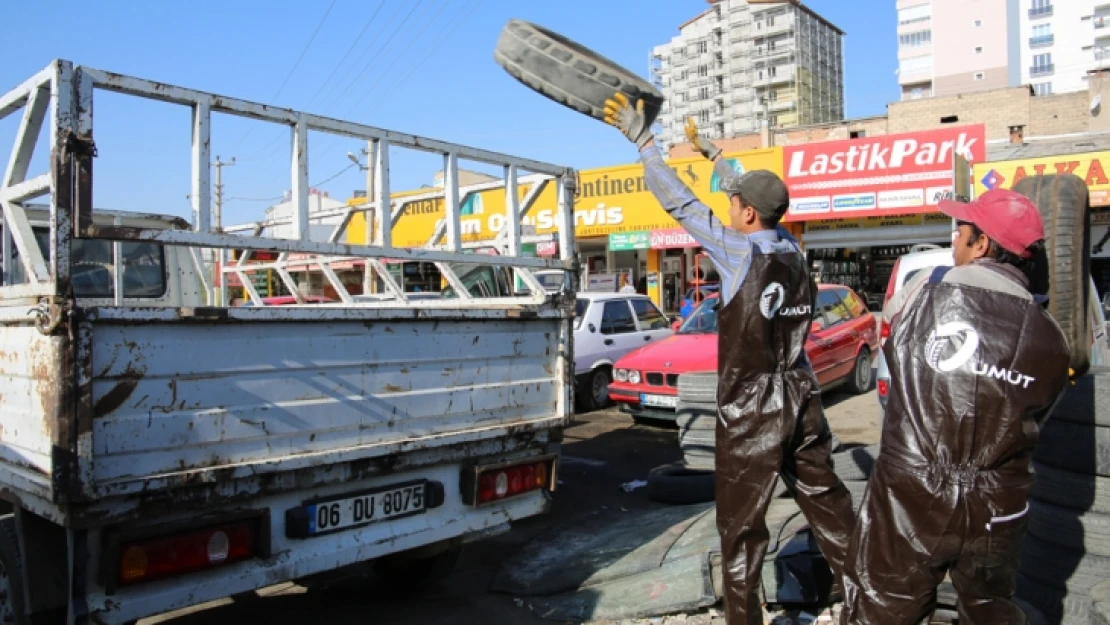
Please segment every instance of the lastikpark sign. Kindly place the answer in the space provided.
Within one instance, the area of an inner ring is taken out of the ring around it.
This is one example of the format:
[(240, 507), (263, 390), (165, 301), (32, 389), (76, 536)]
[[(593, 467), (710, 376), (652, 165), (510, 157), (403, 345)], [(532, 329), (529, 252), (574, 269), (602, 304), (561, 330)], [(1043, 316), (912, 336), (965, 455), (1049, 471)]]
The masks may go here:
[(932, 211), (941, 197), (952, 189), (953, 157), (957, 154), (966, 155), (972, 163), (986, 160), (985, 128), (982, 124), (870, 138), (812, 143), (784, 148), (784, 179), (790, 192), (791, 202), (785, 221), (800, 221), (878, 216)]

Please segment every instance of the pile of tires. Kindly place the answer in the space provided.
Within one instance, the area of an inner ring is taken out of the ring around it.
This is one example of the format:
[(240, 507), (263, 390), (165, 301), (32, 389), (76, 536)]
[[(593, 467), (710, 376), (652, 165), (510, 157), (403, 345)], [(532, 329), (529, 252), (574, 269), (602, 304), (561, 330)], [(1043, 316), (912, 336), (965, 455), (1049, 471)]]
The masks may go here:
[(1095, 587), (1110, 579), (1110, 369), (1098, 368), (1083, 376), (1069, 389), (1045, 424), (1034, 455), (1036, 476), (1029, 507), (1027, 533), (1022, 550), (1017, 595), (1040, 611), (1049, 622), (1070, 625), (1101, 623), (1094, 607)]
[(648, 473), (647, 496), (658, 502), (679, 505), (708, 502), (715, 500), (715, 433), (717, 413), (716, 404), (717, 373), (689, 373), (680, 376), (678, 382), (678, 403), (676, 409), (676, 422), (679, 428), (678, 441), (683, 456), (681, 461), (660, 466)]

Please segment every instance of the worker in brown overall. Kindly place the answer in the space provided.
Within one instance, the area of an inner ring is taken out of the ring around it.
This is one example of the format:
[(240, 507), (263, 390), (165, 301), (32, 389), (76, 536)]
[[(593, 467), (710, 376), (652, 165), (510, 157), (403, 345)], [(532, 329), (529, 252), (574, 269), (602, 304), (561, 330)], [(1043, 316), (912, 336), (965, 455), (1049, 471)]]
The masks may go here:
[(1026, 617), (1010, 599), (1014, 593), (1033, 473), (1030, 461), (1043, 422), (1067, 383), (1070, 358), (1065, 336), (1030, 289), (1032, 261), (1043, 245), (1044, 231), (1040, 213), (1030, 199), (1011, 191), (994, 189), (970, 203), (942, 202), (939, 209), (957, 221), (958, 234), (953, 243), (955, 267), (942, 267), (914, 278), (888, 303), (883, 315), (892, 321), (892, 332), (884, 347), (892, 378), (881, 441), (881, 452), (873, 470), (847, 558), (842, 625), (916, 625), (934, 611), (937, 586), (948, 572), (957, 592), (960, 625), (1021, 625)]
[(639, 146), (647, 184), (663, 208), (707, 251), (720, 275), (716, 458), (717, 525), (721, 536), (726, 616), (729, 625), (763, 625), (759, 587), (762, 565), (769, 538), (765, 517), (777, 479), (783, 476), (813, 530), (821, 550), (839, 580), (854, 517), (851, 496), (833, 470), (830, 460), (831, 433), (824, 415), (817, 380), (803, 349), (812, 324), (817, 290), (796, 240), (778, 224), (789, 206), (788, 191), (779, 176), (765, 169), (737, 174), (715, 145), (699, 137), (692, 119), (687, 124), (687, 137), (715, 166), (721, 190), (730, 196), (730, 223), (727, 227), (674, 173), (659, 154), (644, 118), (642, 100), (633, 104), (619, 92), (606, 105), (607, 120)]

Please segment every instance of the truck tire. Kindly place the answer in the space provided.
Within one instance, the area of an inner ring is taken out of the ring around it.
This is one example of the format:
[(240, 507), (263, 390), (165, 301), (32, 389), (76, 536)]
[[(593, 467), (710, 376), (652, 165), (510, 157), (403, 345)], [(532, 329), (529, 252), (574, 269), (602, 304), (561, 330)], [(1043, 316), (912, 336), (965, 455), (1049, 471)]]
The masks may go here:
[(1019, 570), (1026, 576), (1042, 585), (1075, 593), (1088, 593), (1094, 586), (1110, 577), (1110, 558), (1086, 554), (1058, 547), (1040, 539), (1034, 535), (1027, 534), (1022, 544)]
[(1029, 503), (1030, 509), (1028, 515), (1028, 533), (1044, 541), (1069, 551), (1094, 555), (1110, 558), (1110, 516), (1093, 513), (1084, 513), (1066, 509), (1033, 499)]
[(1110, 477), (1110, 427), (1085, 426), (1049, 417), (1043, 426), (1039, 441), (1034, 449), (1034, 458), (1042, 463), (1083, 475)]
[(1071, 367), (1080, 375), (1088, 370), (1090, 359), (1090, 331), (1087, 313), (1090, 269), (1089, 264), (1090, 230), (1088, 215), (1090, 210), (1088, 188), (1082, 179), (1072, 174), (1027, 176), (1013, 186), (1013, 190), (1031, 199), (1038, 206), (1044, 222), (1046, 251), (1050, 281), (1048, 310), (1060, 326), (1067, 338), (1071, 354)]
[(580, 404), (584, 412), (591, 412), (605, 408), (609, 406), (608, 388), (612, 380), (610, 367), (604, 366), (599, 366), (586, 376), (586, 380), (581, 391), (581, 400)]
[(654, 501), (674, 505), (683, 505), (710, 502), (715, 500), (715, 475), (713, 471), (696, 470), (679, 463), (672, 463), (659, 466), (650, 471), (647, 478), (647, 496)]
[(1082, 425), (1092, 425), (1110, 428), (1110, 367), (1095, 367), (1077, 379), (1074, 386), (1069, 385), (1060, 400), (1051, 413), (1051, 419), (1060, 420)]
[(27, 622), (24, 616), (23, 565), (18, 540), (14, 515), (8, 514), (0, 518), (0, 616), (0, 623), (22, 625)]
[(715, 413), (717, 405), (716, 394), (717, 390), (718, 376), (716, 372), (698, 372), (679, 375), (677, 386), (679, 401), (704, 407), (711, 407)]
[(583, 46), (560, 35), (532, 23), (517, 19), (510, 19), (502, 31), (494, 51), (494, 59), (514, 78), (530, 88), (560, 104), (599, 120), (604, 120), (604, 102), (619, 91), (628, 96), (630, 100), (643, 99), (646, 123), (649, 127), (661, 110), (665, 98), (661, 92), (648, 82), (610, 60)]
[(1072, 472), (1056, 468), (1040, 462), (1034, 462), (1036, 477), (1031, 494), (1033, 498), (1067, 509), (1110, 515), (1110, 478)]

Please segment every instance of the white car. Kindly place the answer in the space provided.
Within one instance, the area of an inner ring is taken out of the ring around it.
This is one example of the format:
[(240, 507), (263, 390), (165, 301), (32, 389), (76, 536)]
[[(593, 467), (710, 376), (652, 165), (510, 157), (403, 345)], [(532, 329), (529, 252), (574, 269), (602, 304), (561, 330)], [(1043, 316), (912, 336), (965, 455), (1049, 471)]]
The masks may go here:
[(670, 321), (646, 295), (600, 292), (580, 292), (577, 297), (574, 342), (576, 392), (579, 407), (586, 412), (609, 406), (609, 385), (612, 379), (612, 365), (625, 354), (673, 335)]

